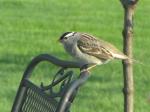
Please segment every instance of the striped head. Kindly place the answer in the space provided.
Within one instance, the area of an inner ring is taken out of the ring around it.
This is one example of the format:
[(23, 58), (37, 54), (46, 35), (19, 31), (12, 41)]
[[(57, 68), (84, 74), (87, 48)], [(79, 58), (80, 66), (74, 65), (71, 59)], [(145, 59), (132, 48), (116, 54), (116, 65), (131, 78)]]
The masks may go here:
[(66, 32), (64, 33), (60, 36), (59, 41), (60, 42), (63, 44), (71, 44), (75, 43), (78, 39), (78, 33), (76, 32)]

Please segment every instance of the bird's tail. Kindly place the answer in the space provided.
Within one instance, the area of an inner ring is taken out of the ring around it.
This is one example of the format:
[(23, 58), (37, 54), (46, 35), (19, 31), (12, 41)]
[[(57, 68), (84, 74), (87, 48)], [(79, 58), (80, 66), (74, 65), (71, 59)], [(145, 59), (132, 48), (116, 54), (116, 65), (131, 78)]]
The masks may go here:
[(134, 58), (130, 58), (126, 55), (122, 54), (113, 54), (114, 58), (124, 60), (128, 59), (132, 61), (132, 63), (137, 63), (142, 65), (146, 65), (145, 64), (138, 60), (132, 59)]
[(115, 59), (119, 59), (123, 60), (128, 59), (128, 56), (127, 56), (122, 53), (120, 54), (112, 54)]
[(146, 66), (144, 63), (138, 60), (132, 59), (134, 58), (130, 58), (128, 59), (132, 61), (132, 63), (137, 63), (141, 65)]

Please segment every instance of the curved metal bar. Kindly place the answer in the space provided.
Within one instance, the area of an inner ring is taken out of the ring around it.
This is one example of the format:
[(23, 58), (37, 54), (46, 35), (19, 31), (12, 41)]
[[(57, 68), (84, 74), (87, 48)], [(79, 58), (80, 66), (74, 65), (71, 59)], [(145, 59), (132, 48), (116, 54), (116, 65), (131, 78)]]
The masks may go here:
[(64, 96), (61, 100), (56, 111), (57, 112), (68, 112), (69, 111), (70, 105), (73, 101), (74, 100), (70, 97), (75, 97), (73, 96), (72, 96), (75, 91), (83, 84), (85, 83), (85, 82), (89, 77), (89, 72), (87, 71), (85, 71), (81, 73), (79, 78), (73, 82), (71, 84), (67, 89), (64, 94)]
[(25, 78), (29, 78), (32, 72), (36, 65), (42, 61), (47, 61), (55, 65), (65, 68), (81, 68), (82, 66), (82, 65), (76, 62), (71, 61), (67, 61), (61, 60), (51, 55), (47, 54), (42, 54), (38, 56), (33, 59), (27, 67), (24, 73), (23, 80)]

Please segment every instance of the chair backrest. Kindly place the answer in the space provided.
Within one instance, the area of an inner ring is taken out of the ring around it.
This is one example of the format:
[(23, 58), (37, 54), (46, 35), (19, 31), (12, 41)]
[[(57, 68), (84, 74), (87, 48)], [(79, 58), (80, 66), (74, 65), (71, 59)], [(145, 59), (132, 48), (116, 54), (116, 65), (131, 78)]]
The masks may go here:
[[(77, 63), (73, 62), (65, 61), (60, 60), (50, 55), (44, 54), (43, 54), (34, 58), (30, 63), (25, 71), (21, 81), (20, 84), (11, 112), (69, 112), (69, 109), (75, 97), (79, 87), (86, 81), (89, 75), (87, 71), (81, 73), (79, 77), (75, 79), (73, 77), (73, 72), (66, 69), (67, 68), (81, 68), (81, 66)], [(41, 83), (41, 86), (39, 86), (33, 83), (30, 79), (30, 77), (35, 67), (42, 61), (46, 61), (58, 66), (62, 67), (62, 68), (58, 70), (58, 71), (53, 78), (52, 82), (49, 85), (45, 86), (42, 81)], [(59, 91), (56, 92), (52, 90), (58, 85), (61, 87), (59, 87)]]

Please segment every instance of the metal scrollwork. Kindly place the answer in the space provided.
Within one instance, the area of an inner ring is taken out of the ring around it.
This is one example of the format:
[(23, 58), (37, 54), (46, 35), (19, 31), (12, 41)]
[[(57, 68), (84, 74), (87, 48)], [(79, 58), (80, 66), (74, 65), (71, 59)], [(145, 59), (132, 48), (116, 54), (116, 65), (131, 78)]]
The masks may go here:
[[(49, 91), (49, 94), (54, 97), (60, 97), (63, 93), (65, 90), (65, 89), (73, 79), (73, 71), (67, 71), (66, 68), (62, 68), (59, 70), (58, 71), (54, 77), (52, 81), (49, 85), (45, 86), (43, 85), (45, 84), (41, 83), (41, 87), (43, 91)], [(59, 88), (57, 92), (55, 91), (54, 90), (56, 86), (58, 86), (59, 84)]]

